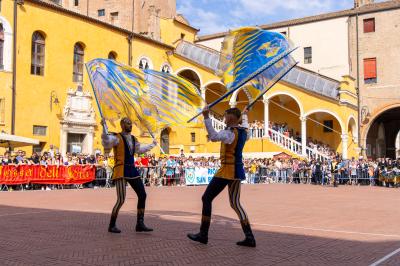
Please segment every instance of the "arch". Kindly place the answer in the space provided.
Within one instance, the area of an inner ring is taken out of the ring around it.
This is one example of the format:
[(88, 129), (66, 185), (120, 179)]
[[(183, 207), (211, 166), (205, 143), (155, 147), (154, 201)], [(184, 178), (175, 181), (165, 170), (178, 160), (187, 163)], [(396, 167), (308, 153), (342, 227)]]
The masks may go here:
[(12, 29), (11, 25), (6, 18), (0, 15), (0, 24), (4, 25), (3, 26), (3, 28), (5, 33), (11, 33), (12, 35)]
[(219, 84), (225, 86), (225, 84), (219, 80), (211, 80), (207, 82), (201, 87), (206, 87), (213, 84)]
[(2, 25), (3, 31), (3, 36), (4, 40), (2, 49), (3, 55), (3, 63), (2, 61), (3, 66), (2, 70), (8, 71), (12, 71), (12, 38), (13, 33), (11, 25), (4, 17), (0, 15), (0, 24)]
[(379, 110), (381, 111), (378, 112), (371, 118), (369, 123), (367, 124), (363, 133), (363, 142), (364, 148), (366, 145), (366, 141), (367, 135), (372, 125), (379, 116), (385, 112), (391, 109), (397, 108), (400, 107), (400, 103), (394, 103), (396, 104), (391, 104), (384, 107)]
[[(203, 87), (202, 94), (203, 92), (202, 98), (203, 96), (207, 104), (209, 104), (215, 101), (220, 98), (223, 94), (225, 94), (227, 90), (225, 86), (219, 82), (214, 82), (212, 83), (208, 83), (207, 86), (203, 86), (202, 89)], [(226, 109), (230, 108), (228, 100), (224, 99), (222, 101), (212, 108), (213, 112), (219, 115), (222, 115), (225, 111)]]
[(302, 117), (307, 117), (313, 114), (318, 113), (326, 113), (331, 115), (336, 118), (339, 123), (339, 124), (341, 128), (341, 132), (344, 136), (347, 133), (342, 121), (340, 118), (336, 113), (326, 109), (313, 109), (315, 110), (311, 110), (304, 114)]
[(44, 75), (45, 63), (45, 40), (46, 36), (44, 32), (40, 31), (34, 31), (32, 35), (32, 41), (31, 48), (32, 46), (31, 55), (31, 74), (43, 76)]
[(110, 59), (116, 61), (118, 57), (118, 54), (114, 51), (110, 51), (108, 55), (108, 59)]
[[(145, 68), (154, 69), (153, 66), (152, 60), (147, 56), (143, 55), (138, 58), (137, 63), (138, 68), (143, 69)], [(146, 65), (146, 61), (147, 63), (147, 68)]]
[(168, 63), (166, 62), (162, 64), (160, 68), (161, 73), (162, 72), (171, 73), (173, 72), (171, 65)]
[[(227, 90), (224, 84), (223, 84), (219, 82), (208, 82), (207, 85), (203, 86), (203, 87), (205, 90), (205, 95), (206, 99), (210, 97), (206, 97), (208, 96), (208, 92), (211, 91), (214, 95), (216, 97), (211, 97), (213, 102), (215, 100), (224, 94)], [(215, 91), (215, 89), (211, 89), (211, 87), (217, 87), (217, 90), (219, 91)], [(207, 103), (211, 103), (209, 102), (207, 101)]]
[(195, 69), (194, 68), (185, 66), (186, 67), (181, 68), (175, 72), (175, 74), (181, 76), (180, 74), (185, 71), (190, 71), (194, 72), (199, 80), (199, 88), (203, 87), (203, 82), (202, 77), (199, 72)]
[(366, 153), (367, 156), (378, 157), (382, 156), (394, 158), (396, 155), (395, 147), (397, 134), (400, 129), (399, 123), (400, 119), (400, 104), (397, 103), (393, 104), (389, 104), (382, 108), (371, 118), (369, 123), (367, 124), (362, 136), (362, 147)]
[(352, 136), (353, 134), (353, 139), (358, 139), (358, 128), (356, 120), (354, 116), (352, 115), (350, 115), (347, 120), (347, 124), (346, 122), (347, 128), (346, 126), (347, 130), (348, 130), (351, 125)]
[(300, 100), (294, 95), (290, 93), (281, 91), (280, 92), (276, 92), (271, 94), (264, 94), (263, 99), (265, 100), (269, 100), (273, 98), (274, 97), (281, 95), (285, 95), (291, 98), (296, 102), (299, 107), (300, 113), (300, 117), (305, 117), (304, 113), (304, 109), (302, 105), (301, 104)]
[(73, 49), (74, 54), (73, 59), (73, 82), (83, 82), (84, 55), (85, 45), (85, 44), (81, 42), (76, 42), (74, 45), (74, 51)]

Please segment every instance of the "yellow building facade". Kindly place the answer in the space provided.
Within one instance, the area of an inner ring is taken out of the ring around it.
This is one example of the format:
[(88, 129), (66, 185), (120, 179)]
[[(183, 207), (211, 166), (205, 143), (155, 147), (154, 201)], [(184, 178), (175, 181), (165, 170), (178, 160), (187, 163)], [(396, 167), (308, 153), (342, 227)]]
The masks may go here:
[[(17, 15), (13, 13), (15, 1), (3, 0), (0, 15), (0, 22), (5, 33), (4, 59), (6, 63), (0, 73), (0, 92), (1, 106), (4, 117), (0, 124), (0, 130), (17, 135), (38, 139), (41, 144), (33, 149), (37, 151), (46, 150), (52, 144), (63, 153), (76, 151), (89, 154), (101, 149), (101, 131), (99, 114), (94, 100), (87, 73), (82, 64), (96, 58), (113, 58), (122, 63), (136, 67), (147, 67), (157, 70), (168, 71), (186, 78), (197, 86), (206, 102), (211, 102), (227, 90), (214, 73), (215, 59), (219, 56), (216, 51), (193, 44), (198, 30), (185, 23), (174, 19), (160, 19), (161, 41), (154, 40), (54, 5), (37, 0), (26, 0), (16, 5)], [(333, 81), (309, 71), (298, 69), (299, 76), (304, 75), (311, 80), (315, 80), (336, 86), (334, 96), (319, 92), (293, 80), (282, 81), (269, 91), (250, 113), (250, 121), (263, 121), (264, 127), (263, 132), (253, 137), (245, 147), (246, 153), (258, 156), (263, 153), (284, 151), (293, 155), (308, 156), (314, 152), (307, 147), (307, 139), (311, 138), (327, 144), (346, 157), (357, 156), (358, 151), (357, 128), (357, 102), (353, 79), (344, 76), (342, 81)], [(215, 154), (220, 150), (217, 144), (207, 142), (207, 134), (204, 127), (188, 127), (167, 128), (158, 136), (163, 147), (171, 154), (178, 154), (182, 149), (185, 153), (206, 154)], [(216, 106), (213, 121), (217, 129), (223, 127), (223, 122), (217, 117), (227, 108), (234, 105), (243, 108), (248, 100), (244, 91), (238, 91), (229, 99)], [(293, 132), (298, 132), (302, 137), (302, 142), (296, 142), (279, 135), (269, 127), (269, 122), (286, 123)], [(16, 72), (12, 71), (13, 54), (12, 43), (16, 38)], [(15, 111), (12, 110), (13, 90), (15, 91)], [(144, 142), (150, 142), (149, 138), (143, 135), (139, 138)], [(17, 21), (17, 31), (12, 27), (15, 16)], [(28, 154), (33, 151), (31, 147), (27, 147)], [(326, 126), (333, 128), (326, 132)], [(117, 132), (119, 128), (109, 128)], [(13, 87), (13, 74), (16, 83)]]

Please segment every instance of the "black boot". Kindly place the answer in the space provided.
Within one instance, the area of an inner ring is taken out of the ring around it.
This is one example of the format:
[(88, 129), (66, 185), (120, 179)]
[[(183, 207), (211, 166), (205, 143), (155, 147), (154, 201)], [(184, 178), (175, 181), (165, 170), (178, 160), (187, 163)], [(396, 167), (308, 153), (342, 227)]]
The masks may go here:
[(256, 242), (253, 234), (249, 223), (248, 220), (244, 220), (246, 221), (241, 221), (241, 225), (244, 233), (245, 235), (245, 239), (242, 241), (237, 242), (237, 245), (242, 246), (252, 247), (256, 247)]
[(144, 209), (138, 209), (137, 212), (137, 217), (136, 232), (150, 232), (154, 230), (152, 228), (148, 228), (144, 223)]
[(113, 233), (121, 233), (121, 229), (120, 231), (116, 226), (116, 217), (114, 217), (112, 216), (110, 220), (110, 223), (108, 228), (108, 232)]
[(200, 228), (200, 232), (196, 234), (187, 234), (187, 237), (192, 240), (203, 244), (207, 244), (208, 242), (208, 233), (210, 225), (210, 217), (204, 216), (203, 215)]

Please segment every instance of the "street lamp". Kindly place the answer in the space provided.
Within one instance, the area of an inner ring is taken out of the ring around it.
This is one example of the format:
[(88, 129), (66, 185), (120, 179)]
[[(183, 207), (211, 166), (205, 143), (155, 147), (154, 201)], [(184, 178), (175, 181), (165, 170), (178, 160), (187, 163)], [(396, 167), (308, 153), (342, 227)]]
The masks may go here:
[(53, 103), (57, 105), (59, 104), (59, 101), (55, 90), (53, 90), (52, 92), (51, 90), (50, 101), (50, 109), (52, 112), (52, 107)]

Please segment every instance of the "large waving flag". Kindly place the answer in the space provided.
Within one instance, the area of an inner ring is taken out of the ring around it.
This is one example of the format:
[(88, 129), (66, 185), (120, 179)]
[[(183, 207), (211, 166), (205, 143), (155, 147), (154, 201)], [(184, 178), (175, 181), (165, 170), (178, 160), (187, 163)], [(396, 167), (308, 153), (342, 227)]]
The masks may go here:
[[(250, 95), (252, 100), (258, 100), (264, 93), (281, 79), (295, 64), (290, 55), (295, 49), (285, 36), (279, 33), (264, 30), (254, 27), (244, 27), (229, 32), (223, 41), (219, 63), (216, 73), (221, 79), (227, 88), (227, 92), (217, 100), (209, 104), (209, 109), (217, 104), (235, 91), (244, 86), (249, 87), (244, 91)], [(192, 121), (199, 114), (188, 121)]]
[(185, 80), (166, 73), (150, 70), (141, 71), (121, 64), (111, 60), (103, 59), (96, 59), (87, 63), (87, 69), (102, 117), (111, 123), (124, 117), (129, 117), (142, 132), (148, 131), (151, 134), (157, 133), (167, 126), (176, 126), (182, 124), (195, 114), (200, 111), (203, 104), (202, 99), (196, 88)]
[(201, 98), (200, 93), (194, 85), (181, 77), (170, 75), (172, 74), (147, 69), (144, 70), (145, 78), (148, 88), (148, 92), (151, 101), (155, 106), (157, 110), (159, 127), (164, 128), (167, 126), (174, 126), (185, 125), (187, 120), (200, 112), (204, 104), (204, 100)]
[(242, 87), (246, 94), (249, 99), (248, 107), (251, 107), (253, 105), (271, 88), (289, 72), (293, 68), (298, 64), (290, 55), (281, 59), (276, 63), (272, 66), (266, 70), (265, 70), (258, 75), (247, 83)]
[[(254, 27), (245, 27), (231, 31), (225, 38), (222, 44), (221, 54), (217, 74), (221, 76), (223, 82), (226, 86), (228, 90), (234, 90), (239, 88), (262, 72), (268, 69), (283, 58), (290, 54), (294, 49), (291, 43), (287, 40), (285, 36), (279, 33), (264, 30)], [(286, 63), (284, 60), (280, 62)]]

